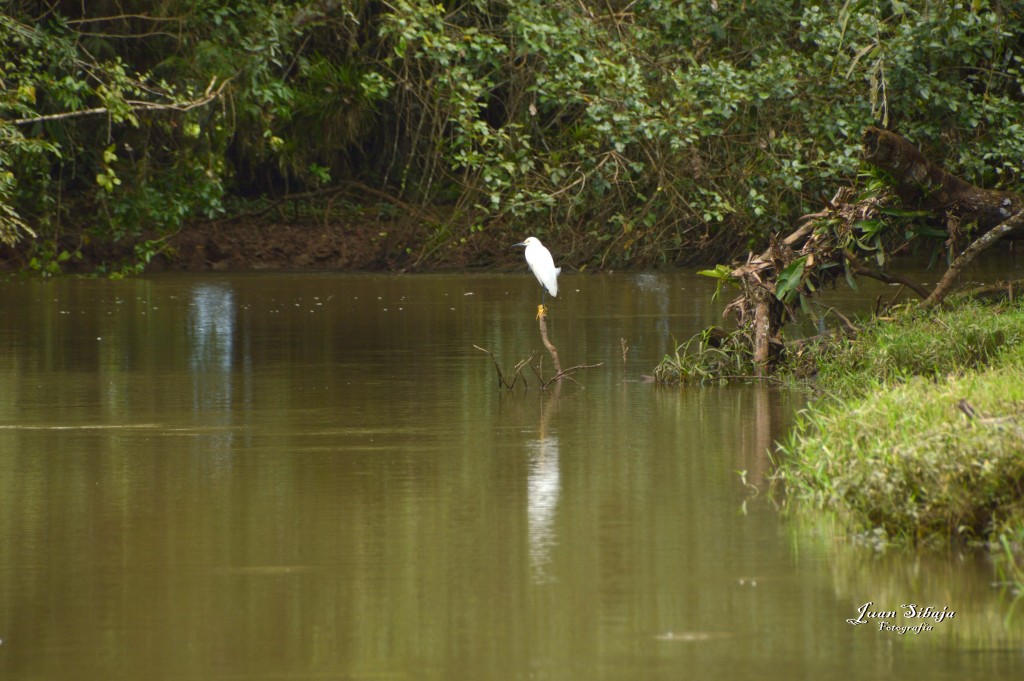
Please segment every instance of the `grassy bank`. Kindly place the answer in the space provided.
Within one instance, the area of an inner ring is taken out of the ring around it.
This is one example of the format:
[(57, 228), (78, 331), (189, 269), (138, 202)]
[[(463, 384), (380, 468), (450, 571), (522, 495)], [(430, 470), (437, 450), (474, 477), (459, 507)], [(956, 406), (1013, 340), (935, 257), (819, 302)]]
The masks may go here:
[(893, 540), (915, 543), (938, 543), (952, 540), (986, 543), (1006, 553), (1021, 555), (1024, 541), (1024, 307), (1019, 303), (984, 304), (970, 300), (928, 315), (912, 311), (870, 324), (854, 339), (830, 346), (818, 357), (820, 397), (801, 414), (796, 427), (780, 447), (778, 476), (792, 499), (839, 511), (856, 526)]

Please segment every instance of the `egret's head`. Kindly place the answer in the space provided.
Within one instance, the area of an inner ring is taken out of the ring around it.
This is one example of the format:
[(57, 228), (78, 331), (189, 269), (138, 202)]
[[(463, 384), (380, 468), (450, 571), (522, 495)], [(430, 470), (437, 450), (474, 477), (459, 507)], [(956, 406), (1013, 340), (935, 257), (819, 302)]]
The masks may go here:
[(526, 238), (523, 242), (517, 243), (512, 246), (516, 247), (527, 247), (540, 241), (536, 238), (531, 236)]

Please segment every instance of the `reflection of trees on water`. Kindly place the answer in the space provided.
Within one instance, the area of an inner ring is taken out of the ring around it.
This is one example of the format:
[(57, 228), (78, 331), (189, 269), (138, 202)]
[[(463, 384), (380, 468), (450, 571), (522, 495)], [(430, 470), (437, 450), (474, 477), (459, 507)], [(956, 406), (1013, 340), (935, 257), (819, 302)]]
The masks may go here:
[(561, 489), (560, 480), (558, 441), (554, 436), (549, 436), (531, 443), (527, 484), (527, 504), (529, 548), (531, 571), (535, 581), (544, 582), (550, 579), (546, 569), (551, 560), (551, 551), (557, 542), (556, 533), (553, 526)]
[[(844, 618), (855, 618), (859, 607), (870, 601), (872, 611), (895, 611), (898, 615), (889, 624), (900, 626), (930, 625), (933, 630), (901, 635), (880, 628), (880, 618), (871, 620), (871, 627), (859, 627), (878, 637), (899, 636), (901, 645), (929, 646), (978, 651), (1009, 651), (1018, 656), (1024, 639), (1024, 615), (1021, 611), (1020, 597), (1011, 583), (997, 582), (989, 556), (984, 552), (953, 546), (947, 551), (932, 551), (891, 547), (884, 550), (884, 536), (869, 532), (850, 539), (850, 529), (841, 519), (818, 511), (807, 510), (793, 515), (795, 521), (790, 524), (790, 539), (795, 551), (801, 555), (820, 553), (831, 574), (832, 587)], [(919, 612), (929, 606), (936, 612), (946, 608), (956, 612), (954, 617), (938, 622), (933, 618), (906, 618), (907, 604), (914, 604)]]

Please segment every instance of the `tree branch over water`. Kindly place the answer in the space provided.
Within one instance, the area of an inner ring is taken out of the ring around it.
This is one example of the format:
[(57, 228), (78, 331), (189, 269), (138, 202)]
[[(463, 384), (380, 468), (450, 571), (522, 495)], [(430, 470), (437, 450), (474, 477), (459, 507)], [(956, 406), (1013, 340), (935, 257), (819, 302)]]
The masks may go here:
[(1020, 231), (1024, 226), (1024, 210), (984, 234), (976, 240), (951, 264), (934, 290), (921, 304), (922, 308), (929, 309), (941, 304), (949, 292), (953, 284), (965, 267), (971, 263), (980, 253), (989, 248), (1000, 240)]
[[(217, 78), (213, 77), (202, 97), (193, 100), (180, 102), (152, 102), (137, 100), (124, 100), (128, 110), (132, 112), (151, 111), (172, 111), (183, 112), (204, 106), (221, 96), (230, 79), (225, 80), (214, 90)], [(98, 115), (108, 115), (114, 113), (109, 107), (94, 107), (94, 108), (50, 114), (20, 119), (10, 121), (17, 126)]]

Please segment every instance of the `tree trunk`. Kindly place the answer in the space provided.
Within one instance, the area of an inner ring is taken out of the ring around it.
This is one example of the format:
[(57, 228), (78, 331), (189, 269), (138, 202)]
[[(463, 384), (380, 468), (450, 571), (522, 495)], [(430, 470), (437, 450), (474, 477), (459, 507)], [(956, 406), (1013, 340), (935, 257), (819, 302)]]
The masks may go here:
[(765, 300), (761, 300), (755, 305), (754, 328), (755, 337), (753, 359), (758, 376), (762, 376), (767, 373), (770, 356), (770, 340), (772, 336), (772, 331), (769, 316), (769, 303)]

